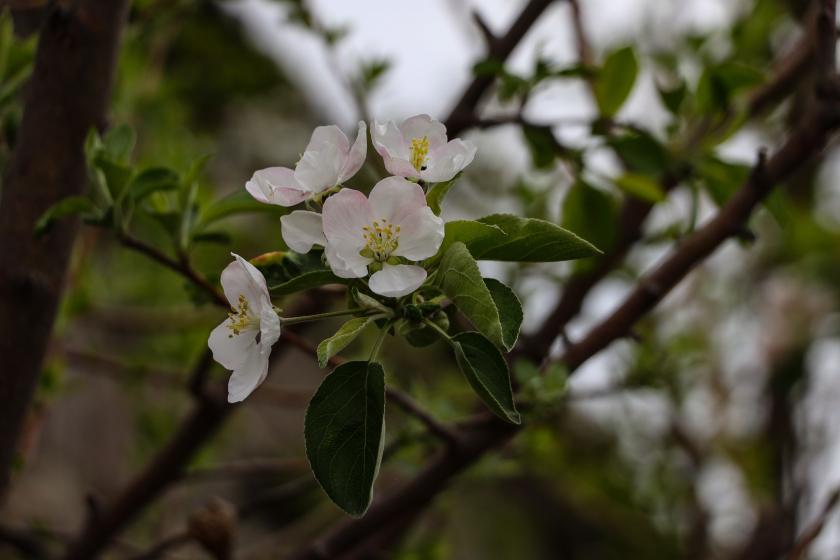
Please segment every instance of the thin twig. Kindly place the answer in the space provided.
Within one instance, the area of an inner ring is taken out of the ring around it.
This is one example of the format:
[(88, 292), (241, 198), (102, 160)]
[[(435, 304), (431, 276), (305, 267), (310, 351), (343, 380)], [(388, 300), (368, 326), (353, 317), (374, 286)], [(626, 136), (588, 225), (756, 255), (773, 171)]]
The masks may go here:
[[(504, 62), (538, 19), (553, 2), (553, 0), (530, 0), (505, 34), (494, 38), (487, 51), (486, 58)], [(479, 75), (474, 78), (446, 119), (445, 124), (450, 136), (455, 136), (473, 124), (477, 117), (476, 110), (481, 99), (494, 82), (493, 76), (485, 75)]]
[(117, 232), (116, 237), (121, 244), (146, 256), (165, 267), (181, 275), (205, 292), (215, 304), (227, 308), (229, 304), (223, 294), (205, 278), (201, 275), (186, 261), (180, 261), (170, 257), (158, 249), (124, 232)]
[(796, 541), (789, 555), (787, 556), (788, 560), (804, 560), (807, 556), (810, 547), (822, 532), (829, 518), (840, 501), (840, 488), (836, 488), (829, 496), (821, 512), (813, 522), (804, 529)]

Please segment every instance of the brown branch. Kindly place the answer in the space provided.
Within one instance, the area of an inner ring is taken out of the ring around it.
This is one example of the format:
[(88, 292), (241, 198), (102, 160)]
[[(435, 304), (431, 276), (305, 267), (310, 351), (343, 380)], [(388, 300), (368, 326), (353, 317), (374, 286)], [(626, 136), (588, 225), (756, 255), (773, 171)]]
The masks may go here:
[(788, 560), (805, 560), (812, 544), (819, 536), (822, 532), (830, 516), (840, 501), (840, 489), (835, 489), (829, 496), (821, 512), (815, 520), (804, 530), (796, 541), (789, 555), (787, 556)]
[[(504, 62), (538, 19), (551, 4), (554, 0), (530, 0), (505, 34), (494, 38), (488, 42), (489, 46), (486, 58), (494, 59)], [(476, 116), (476, 109), (483, 96), (493, 83), (493, 76), (485, 75), (475, 76), (444, 122), (450, 136), (455, 136), (474, 123)]]
[(65, 197), (80, 194), (86, 186), (86, 168), (83, 150), (84, 139), (92, 127), (103, 127), (111, 88), (122, 25), (125, 21), (129, 0), (117, 0), (103, 3), (90, 0), (79, 0), (73, 12), (55, 6), (47, 17), (42, 29), (33, 74), (27, 90), (19, 138), (4, 178), (0, 214), (0, 248), (4, 261), (0, 271), (0, 349), (4, 362), (4, 371), (0, 378), (0, 498), (4, 494), (18, 436), (35, 389), (61, 295), (63, 283), (78, 223), (70, 220), (59, 224), (49, 233), (36, 239), (33, 234), (35, 223), (46, 210)]
[(170, 257), (158, 249), (124, 232), (117, 232), (116, 237), (122, 245), (146, 256), (165, 267), (183, 276), (206, 293), (216, 305), (227, 308), (229, 304), (223, 294), (205, 278), (198, 273), (186, 260), (177, 260)]
[[(182, 421), (174, 436), (112, 502), (90, 523), (84, 527), (79, 537), (67, 551), (64, 559), (69, 560), (86, 560), (98, 556), (108, 545), (110, 541), (124, 529), (174, 482), (183, 476), (187, 467), (195, 455), (217, 432), (219, 428), (238, 407), (227, 403), (224, 387), (206, 386), (206, 380), (213, 363), (211, 352), (205, 351), (190, 377), (196, 405), (192, 412)], [(271, 363), (275, 365), (292, 346), (285, 335), (275, 347), (271, 356)], [(293, 310), (294, 314), (311, 314), (320, 308), (320, 303), (306, 299)]]

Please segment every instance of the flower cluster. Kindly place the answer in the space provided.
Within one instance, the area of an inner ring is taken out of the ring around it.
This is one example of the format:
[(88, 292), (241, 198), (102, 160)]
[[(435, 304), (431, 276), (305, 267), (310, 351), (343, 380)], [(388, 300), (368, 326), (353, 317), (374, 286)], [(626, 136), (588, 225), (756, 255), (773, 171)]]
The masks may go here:
[[(427, 204), (425, 188), (432, 183), (450, 181), (473, 161), (476, 147), (459, 139), (448, 141), (445, 126), (427, 115), (417, 115), (399, 124), (374, 122), (371, 127), (371, 141), (391, 176), (376, 183), (367, 196), (361, 191), (342, 186), (364, 166), (367, 154), (367, 125), (361, 121), (353, 144), (337, 126), (317, 127), (295, 168), (273, 167), (256, 171), (245, 189), (259, 202), (287, 207), (305, 204), (308, 210), (295, 210), (281, 218), (281, 236), (290, 249), (298, 253), (307, 253), (317, 247), (322, 248), (325, 261), (334, 275), (343, 279), (361, 279), (372, 293), (387, 298), (401, 298), (415, 292), (427, 280), (427, 271), (421, 263), (438, 252), (444, 238), (444, 222)], [(271, 346), (280, 336), (281, 325), (291, 320), (278, 317), (262, 274), (240, 256), (222, 272), (221, 281), (233, 311), (211, 334), (209, 344), (215, 359), (233, 372), (229, 385), (229, 401), (234, 402), (244, 399), (265, 378)]]

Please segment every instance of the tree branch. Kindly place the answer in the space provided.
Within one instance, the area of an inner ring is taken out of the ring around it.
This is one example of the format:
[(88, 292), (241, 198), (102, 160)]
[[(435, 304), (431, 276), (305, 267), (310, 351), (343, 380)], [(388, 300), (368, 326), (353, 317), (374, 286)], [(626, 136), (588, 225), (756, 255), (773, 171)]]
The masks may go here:
[[(503, 36), (493, 37), (486, 36), (489, 47), (485, 58), (492, 58), (504, 62), (547, 8), (552, 4), (554, 0), (530, 0), (508, 30)], [(465, 129), (472, 125), (475, 120), (477, 106), (483, 96), (493, 83), (495, 77), (487, 75), (481, 75), (474, 78), (444, 122), (450, 137), (456, 136)]]
[(79, 0), (72, 12), (54, 5), (42, 28), (32, 79), (28, 85), (19, 139), (4, 178), (0, 214), (0, 252), (5, 260), (0, 272), (0, 352), (4, 360), (4, 373), (0, 378), (0, 499), (5, 492), (18, 436), (35, 389), (60, 299), (64, 278), (77, 228), (77, 221), (65, 221), (41, 238), (34, 238), (34, 225), (44, 211), (65, 197), (81, 193), (86, 186), (86, 166), (83, 151), (84, 140), (91, 127), (103, 127), (110, 94), (122, 25), (125, 21), (129, 0), (117, 0), (103, 3), (90, 0)]

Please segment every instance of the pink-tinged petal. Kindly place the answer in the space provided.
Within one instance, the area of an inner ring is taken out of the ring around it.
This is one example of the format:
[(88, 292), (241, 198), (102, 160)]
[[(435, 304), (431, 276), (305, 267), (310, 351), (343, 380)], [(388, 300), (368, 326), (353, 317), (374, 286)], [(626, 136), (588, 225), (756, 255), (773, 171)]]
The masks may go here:
[(346, 158), (346, 151), (342, 151), (341, 147), (331, 144), (324, 144), (316, 150), (307, 150), (296, 166), (294, 177), (300, 185), (314, 193), (318, 193), (331, 188), (339, 183), (339, 176)]
[(312, 191), (281, 187), (275, 190), (274, 196), (275, 204), (285, 207), (291, 207), (301, 203), (310, 198), (313, 194)]
[(348, 242), (358, 245), (360, 249), (365, 245), (364, 232), (363, 228), (370, 225), (373, 220), (372, 210), (368, 200), (363, 193), (352, 189), (343, 189), (329, 197), (325, 202), (323, 208), (323, 227), (326, 238), (330, 244), (335, 243)]
[(372, 291), (380, 295), (387, 297), (399, 297), (410, 294), (419, 288), (423, 283), (427, 277), (427, 273), (422, 267), (411, 265), (391, 265), (385, 264), (382, 270), (376, 272), (369, 278), (369, 286)]
[(272, 347), (280, 337), (281, 331), (281, 323), (280, 319), (272, 305), (270, 299), (267, 298), (263, 300), (260, 315), (260, 341), (258, 344), (259, 349), (262, 354), (270, 354)]
[(252, 307), (257, 304), (263, 296), (268, 296), (265, 280), (261, 273), (247, 261), (238, 255), (232, 253), (236, 260), (230, 263), (221, 274), (221, 283), (226, 297), (232, 305), (238, 305), (239, 295), (244, 296)]
[(246, 361), (239, 366), (232, 372), (228, 385), (228, 402), (232, 403), (241, 402), (248, 396), (263, 382), (268, 373), (269, 353), (261, 353), (258, 348), (254, 347), (247, 355)]
[(324, 126), (316, 127), (304, 152), (313, 151), (318, 151), (327, 146), (335, 146), (342, 153), (346, 153), (350, 148), (349, 140), (343, 132), (335, 125)]
[(387, 171), (394, 176), (412, 178), (419, 178), (420, 174), (407, 159), (394, 158), (386, 155), (383, 158), (383, 162)]
[(231, 253), (231, 254), (247, 273), (251, 285), (254, 292), (254, 300), (259, 301), (261, 297), (269, 297), (269, 293), (267, 288), (266, 281), (262, 273), (252, 264), (247, 260), (235, 253)]
[(255, 325), (235, 336), (228, 327), (230, 320), (226, 319), (212, 331), (208, 339), (208, 347), (212, 352), (214, 360), (229, 370), (234, 370), (243, 364), (247, 359), (249, 353), (255, 351), (257, 329)]
[(367, 126), (362, 120), (358, 124), (358, 129), (357, 136), (347, 155), (343, 168), (339, 176), (339, 183), (343, 183), (354, 176), (363, 165), (367, 154)]
[(387, 220), (393, 224), (400, 225), (402, 220), (414, 211), (427, 205), (423, 189), (417, 184), (400, 177), (389, 177), (379, 181), (373, 188), (369, 196), (370, 205), (376, 218)]
[(472, 144), (458, 139), (454, 139), (441, 148), (431, 151), (429, 155), (427, 167), (420, 175), (423, 180), (431, 183), (448, 181), (472, 162), (476, 153), (477, 148)]
[(398, 246), (393, 255), (404, 257), (412, 261), (419, 261), (434, 256), (440, 247), (444, 237), (444, 223), (442, 219), (434, 214), (427, 205), (410, 214), (402, 221), (397, 223), (401, 229)]
[(426, 138), (429, 142), (430, 148), (434, 149), (447, 143), (446, 127), (438, 121), (425, 114), (420, 114), (405, 120), (399, 127), (406, 145), (410, 147), (412, 140)]
[(393, 121), (389, 121), (385, 123), (381, 123), (374, 121), (371, 133), (372, 142), (377, 152), (384, 158), (388, 157), (408, 161), (410, 155), (408, 146), (402, 134), (399, 129)]
[(340, 244), (329, 244), (325, 249), (325, 254), (329, 265), (333, 273), (340, 278), (362, 278), (367, 276), (368, 272), (367, 266), (372, 262), (372, 259), (359, 255), (360, 247), (351, 245), (338, 243)]
[(326, 246), (326, 239), (323, 231), (322, 216), (316, 212), (298, 210), (281, 217), (281, 235), (285, 243), (294, 251), (300, 253), (308, 253), (314, 245)]
[(280, 167), (273, 167), (256, 171), (252, 177), (246, 184), (246, 190), (257, 200), (264, 203), (285, 206), (292, 206), (308, 198), (310, 193), (298, 183), (294, 177), (294, 172), (288, 168)]

